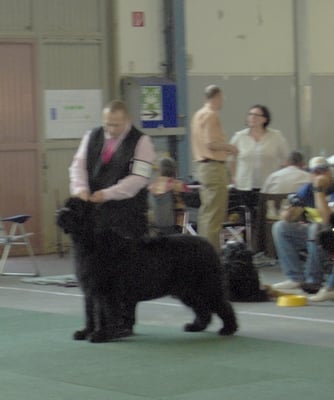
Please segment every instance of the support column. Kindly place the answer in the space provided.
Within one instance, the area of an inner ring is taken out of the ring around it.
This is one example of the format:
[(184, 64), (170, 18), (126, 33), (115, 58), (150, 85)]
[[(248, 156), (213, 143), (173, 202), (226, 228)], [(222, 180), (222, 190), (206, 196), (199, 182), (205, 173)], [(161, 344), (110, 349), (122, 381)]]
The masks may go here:
[(189, 122), (187, 116), (187, 80), (186, 57), (184, 14), (184, 1), (176, 0), (164, 0), (165, 30), (166, 62), (166, 73), (167, 77), (176, 83), (177, 91), (178, 119), (178, 125), (185, 128), (185, 135), (170, 139), (169, 144), (171, 149), (171, 153), (175, 152), (179, 167), (179, 176), (186, 177), (189, 173)]
[(310, 57), (309, 24), (309, 11), (310, 9), (309, 0), (293, 0), (294, 29), (294, 42), (296, 85), (296, 96), (297, 144), (303, 151), (306, 158), (310, 158), (311, 148), (310, 140), (311, 132), (312, 98), (311, 74)]

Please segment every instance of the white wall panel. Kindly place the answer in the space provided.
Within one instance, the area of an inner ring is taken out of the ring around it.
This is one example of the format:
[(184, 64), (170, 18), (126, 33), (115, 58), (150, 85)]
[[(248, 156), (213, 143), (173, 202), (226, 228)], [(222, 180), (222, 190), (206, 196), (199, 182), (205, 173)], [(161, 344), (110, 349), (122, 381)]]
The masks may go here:
[(312, 73), (319, 74), (334, 74), (334, 55), (333, 48), (334, 26), (333, 22), (334, 20), (334, 0), (310, 0), (309, 25), (310, 49), (310, 68)]
[(210, 0), (206, 1), (198, 0), (185, 0), (186, 8), (186, 28), (187, 50), (189, 57), (189, 74), (196, 74), (221, 73), (228, 74), (290, 74), (294, 69), (292, 0)]
[[(74, 154), (77, 148), (77, 144), (73, 144), (72, 149), (70, 146), (66, 147), (59, 146), (48, 151), (46, 157), (46, 167), (43, 178), (44, 194), (43, 202), (44, 204), (44, 229), (48, 238), (47, 243), (46, 252), (52, 252), (56, 251), (58, 236), (57, 238), (58, 229), (55, 223), (55, 210), (64, 204), (64, 200), (69, 196), (69, 187), (68, 168), (70, 165)], [(69, 237), (61, 233), (60, 234), (65, 246), (68, 247)]]
[[(164, 48), (164, 39), (162, 17), (162, 0), (123, 0), (118, 2), (118, 7), (116, 19), (118, 38), (117, 47), (118, 45), (118, 68), (120, 75), (143, 74), (161, 74), (163, 71), (160, 66), (165, 59)], [(136, 27), (132, 26), (132, 12), (139, 11), (144, 12), (144, 27)]]
[(81, 44), (75, 43), (56, 43), (54, 44), (45, 44), (43, 48), (43, 71), (46, 89), (97, 89), (102, 88), (102, 78), (101, 73), (102, 69), (101, 62), (101, 45), (85, 43)]
[(35, 6), (38, 28), (40, 31), (47, 32), (52, 32), (58, 34), (62, 34), (71, 32), (86, 33), (102, 32), (102, 25), (100, 8), (104, 4), (103, 0), (35, 0)]
[(9, 32), (18, 31), (23, 32), (32, 30), (32, 0), (0, 0), (0, 32)]

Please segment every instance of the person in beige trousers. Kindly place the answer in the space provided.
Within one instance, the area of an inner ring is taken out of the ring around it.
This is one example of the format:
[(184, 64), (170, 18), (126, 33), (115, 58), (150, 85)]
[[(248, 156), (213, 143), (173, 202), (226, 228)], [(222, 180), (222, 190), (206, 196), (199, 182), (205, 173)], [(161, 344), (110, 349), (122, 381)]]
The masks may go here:
[(229, 154), (237, 155), (238, 151), (236, 147), (228, 143), (223, 127), (219, 112), (222, 108), (224, 99), (222, 90), (217, 85), (209, 85), (205, 90), (205, 104), (193, 115), (191, 126), (191, 141), (193, 154), (193, 158), (197, 163), (197, 176), (201, 185), (200, 192), (201, 204), (198, 215), (198, 231), (199, 235), (206, 237), (214, 247), (219, 254), (220, 252), (220, 233), (226, 216), (228, 204), (228, 176), (225, 162)]

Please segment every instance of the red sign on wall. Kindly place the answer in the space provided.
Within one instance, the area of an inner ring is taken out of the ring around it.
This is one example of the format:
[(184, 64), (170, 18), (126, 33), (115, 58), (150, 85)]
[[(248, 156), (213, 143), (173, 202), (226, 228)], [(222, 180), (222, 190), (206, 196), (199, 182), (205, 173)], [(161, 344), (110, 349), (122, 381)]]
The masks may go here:
[(143, 27), (145, 24), (144, 12), (142, 11), (136, 11), (132, 12), (132, 26), (135, 27)]

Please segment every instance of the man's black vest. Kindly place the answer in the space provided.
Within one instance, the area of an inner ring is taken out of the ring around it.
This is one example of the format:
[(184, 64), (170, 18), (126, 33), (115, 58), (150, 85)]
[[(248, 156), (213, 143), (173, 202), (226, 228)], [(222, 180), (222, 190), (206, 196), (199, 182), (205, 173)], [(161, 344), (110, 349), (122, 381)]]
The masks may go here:
[[(91, 193), (109, 187), (113, 185), (130, 174), (133, 162), (136, 145), (143, 134), (132, 126), (129, 132), (116, 150), (111, 159), (106, 165), (102, 163), (101, 153), (104, 143), (104, 132), (102, 127), (97, 128), (92, 131), (89, 141), (87, 151), (87, 160), (88, 182)], [(139, 191), (134, 197), (122, 200), (111, 200), (96, 206), (96, 231), (99, 232), (107, 231), (111, 229), (124, 236), (135, 237), (141, 236), (146, 233), (148, 229), (147, 222), (147, 190), (146, 188)]]

